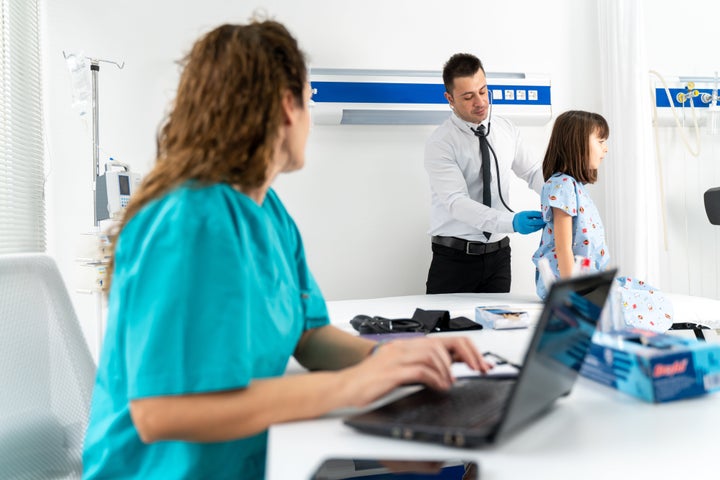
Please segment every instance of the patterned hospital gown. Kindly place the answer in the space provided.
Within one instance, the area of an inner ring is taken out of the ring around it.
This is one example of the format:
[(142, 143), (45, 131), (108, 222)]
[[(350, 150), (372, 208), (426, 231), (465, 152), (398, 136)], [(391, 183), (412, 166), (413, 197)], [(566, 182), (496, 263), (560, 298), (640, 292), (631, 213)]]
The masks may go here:
[[(540, 258), (547, 258), (554, 275), (559, 278), (559, 269), (557, 257), (555, 250), (553, 207), (563, 210), (572, 217), (573, 231), (573, 241), (572, 246), (573, 254), (591, 259), (590, 271), (598, 271), (603, 270), (607, 267), (609, 260), (605, 238), (604, 228), (597, 208), (583, 185), (570, 176), (562, 173), (556, 173), (546, 181), (543, 187), (541, 197), (541, 211), (546, 225), (542, 232), (540, 244), (533, 257), (533, 261), (537, 267)], [(540, 297), (544, 299), (547, 293), (543, 281), (538, 277), (536, 284), (537, 292)]]
[[(573, 241), (572, 246), (573, 254), (582, 256), (591, 260), (590, 271), (600, 271), (606, 269), (610, 260), (605, 239), (605, 233), (599, 213), (596, 207), (584, 186), (569, 175), (556, 173), (543, 185), (541, 197), (541, 209), (546, 225), (543, 231), (539, 247), (533, 256), (536, 268), (540, 259), (547, 258), (555, 277), (560, 277), (553, 230), (554, 226), (553, 207), (561, 209), (573, 217)], [(622, 325), (656, 331), (665, 331), (673, 324), (673, 311), (672, 304), (666, 296), (650, 285), (641, 280), (619, 276), (608, 300), (615, 306), (610, 311), (616, 319), (612, 328), (622, 328)], [(547, 293), (544, 283), (538, 276), (536, 280), (537, 295), (544, 299)]]

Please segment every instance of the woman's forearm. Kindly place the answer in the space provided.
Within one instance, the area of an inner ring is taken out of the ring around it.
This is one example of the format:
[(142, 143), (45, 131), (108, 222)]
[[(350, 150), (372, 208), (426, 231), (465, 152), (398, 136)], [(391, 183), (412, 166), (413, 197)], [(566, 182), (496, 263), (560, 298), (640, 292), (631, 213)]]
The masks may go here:
[[(347, 393), (341, 372), (319, 372), (268, 379), (255, 380), (247, 388), (230, 391), (174, 396), (166, 396), (135, 400), (131, 402), (131, 414), (143, 441), (149, 442), (172, 439), (205, 442), (223, 441), (252, 435), (264, 431), (272, 424), (316, 417), (352, 403), (352, 394)], [(305, 332), (298, 344), (295, 354), (300, 364), (311, 370), (338, 370), (357, 364), (367, 357), (375, 342), (351, 335), (330, 325)]]
[(149, 443), (164, 440), (179, 440), (199, 442), (221, 442), (249, 436), (265, 431), (271, 424), (316, 417), (348, 404), (348, 395), (343, 387), (342, 372), (318, 372), (313, 373), (255, 380), (246, 388), (237, 390), (186, 395), (155, 397), (130, 401), (130, 408), (133, 421), (143, 441)]
[(366, 406), (401, 385), (421, 383), (436, 389), (449, 389), (453, 380), (450, 367), (453, 362), (465, 362), (473, 369), (485, 371), (490, 367), (470, 340), (463, 336), (412, 339), (387, 343), (373, 355), (369, 354), (375, 342), (357, 337), (329, 326), (305, 332), (296, 353), (307, 364), (328, 368), (343, 368), (337, 371), (308, 373), (256, 380), (245, 388), (228, 391), (137, 399), (129, 402), (132, 419), (143, 441), (180, 440), (198, 442), (220, 442), (249, 436), (262, 432), (274, 424), (318, 417), (338, 408)]
[(376, 342), (355, 336), (341, 330), (331, 325), (306, 331), (301, 338), (295, 351), (295, 358), (306, 368), (310, 370), (337, 370), (357, 364), (367, 356)]

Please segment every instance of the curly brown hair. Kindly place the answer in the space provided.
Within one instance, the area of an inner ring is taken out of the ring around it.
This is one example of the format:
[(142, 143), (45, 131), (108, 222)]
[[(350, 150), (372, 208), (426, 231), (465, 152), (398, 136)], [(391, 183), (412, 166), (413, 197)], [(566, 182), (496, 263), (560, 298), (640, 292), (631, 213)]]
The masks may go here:
[[(264, 185), (273, 159), (275, 145), (283, 119), (282, 98), (289, 90), (299, 106), (304, 106), (303, 92), (308, 79), (305, 58), (296, 41), (282, 24), (271, 20), (254, 20), (246, 25), (222, 25), (211, 31), (197, 41), (181, 63), (183, 68), (173, 106), (158, 133), (156, 162), (129, 203), (120, 224), (111, 236), (113, 246), (124, 227), (145, 205), (191, 179), (199, 184), (226, 183), (245, 189), (253, 189)], [(103, 290), (108, 291), (114, 267), (114, 246)]]
[(596, 132), (600, 138), (605, 139), (609, 138), (609, 127), (607, 121), (599, 114), (585, 111), (571, 110), (560, 114), (554, 124), (548, 146), (543, 163), (543, 176), (546, 181), (555, 173), (561, 172), (571, 176), (577, 181), (583, 184), (594, 183), (597, 179), (597, 170), (590, 168), (588, 160), (589, 152), (589, 140), (592, 133)]

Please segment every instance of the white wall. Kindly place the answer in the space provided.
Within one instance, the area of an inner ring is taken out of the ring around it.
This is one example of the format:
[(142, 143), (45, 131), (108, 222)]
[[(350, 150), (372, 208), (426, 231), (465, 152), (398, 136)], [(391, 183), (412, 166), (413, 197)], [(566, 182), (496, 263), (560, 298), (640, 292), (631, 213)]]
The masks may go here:
[[(662, 288), (667, 291), (720, 298), (720, 227), (709, 224), (704, 209), (703, 194), (708, 188), (720, 186), (720, 136), (709, 136), (704, 128), (700, 131), (699, 156), (692, 156), (684, 145), (678, 129), (668, 126), (659, 128), (658, 141), (661, 165), (663, 169), (666, 207), (667, 244), (662, 262)], [(669, 0), (645, 0), (646, 31), (649, 67), (665, 77), (711, 77), (720, 70), (720, 57), (718, 51), (717, 20), (720, 16), (720, 4), (712, 0), (699, 0), (685, 6)], [(694, 130), (690, 128), (692, 116), (687, 108), (685, 131), (691, 147), (696, 150), (697, 144)]]
[[(91, 192), (92, 156), (90, 130), (71, 108), (70, 77), (61, 51), (83, 51), (88, 56), (126, 62), (123, 70), (102, 63), (99, 77), (101, 158), (112, 156), (145, 173), (153, 163), (155, 131), (174, 92), (178, 71), (175, 63), (199, 35), (222, 22), (244, 22), (259, 6), (294, 32), (313, 67), (416, 69), (439, 70), (450, 55), (462, 50), (479, 55), (488, 71), (544, 73), (551, 76), (554, 113), (573, 108), (598, 110), (597, 28), (595, 21), (595, 1), (559, 0), (514, 0), (499, 2), (465, 1), (423, 2), (366, 0), (362, 2), (259, 0), (257, 4), (224, 0), (179, 3), (171, 0), (108, 2), (89, 0), (44, 1), (47, 126), (49, 178), (48, 195), (49, 253), (55, 257), (72, 288), (75, 276), (75, 250), (79, 234), (92, 227)], [(279, 179), (275, 185), (303, 232), (310, 264), (328, 299), (375, 297), (422, 293), (430, 257), (429, 241), (426, 234), (429, 191), (422, 163), (424, 142), (433, 127), (315, 126), (309, 139), (307, 168)], [(537, 234), (525, 237), (513, 236), (513, 292), (534, 293), (533, 268), (530, 259), (539, 239)], [(94, 342), (96, 315), (93, 297), (76, 294), (74, 300), (88, 337)], [(515, 209), (537, 208), (538, 197), (518, 181), (512, 187), (510, 202)], [(523, 127), (526, 141), (542, 157), (551, 126)]]

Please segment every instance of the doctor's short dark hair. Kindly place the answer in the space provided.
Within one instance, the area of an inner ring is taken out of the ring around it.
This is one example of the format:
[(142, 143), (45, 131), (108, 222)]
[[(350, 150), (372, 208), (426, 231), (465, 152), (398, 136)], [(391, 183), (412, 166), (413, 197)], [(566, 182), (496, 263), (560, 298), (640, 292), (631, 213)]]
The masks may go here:
[(452, 95), (452, 91), (454, 86), (454, 79), (460, 77), (473, 77), (480, 69), (485, 73), (481, 60), (472, 54), (464, 53), (458, 53), (451, 56), (449, 60), (445, 64), (443, 70), (443, 82), (447, 93)]
[(543, 176), (546, 181), (554, 174), (559, 172), (569, 175), (582, 184), (594, 183), (597, 179), (597, 169), (592, 169), (589, 164), (590, 137), (595, 131), (601, 139), (607, 139), (609, 135), (609, 127), (605, 118), (599, 114), (591, 112), (576, 110), (571, 110), (563, 113), (556, 118), (543, 162)]

